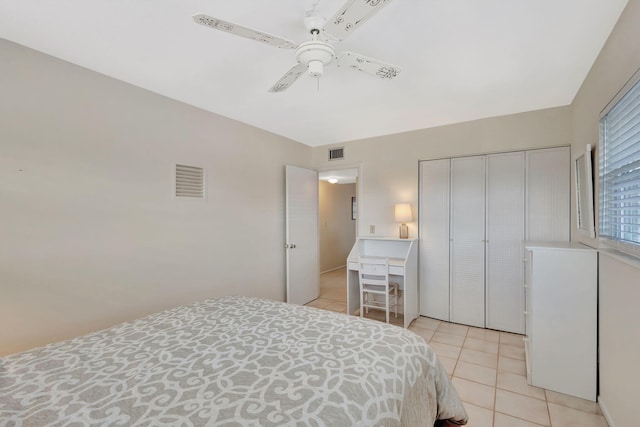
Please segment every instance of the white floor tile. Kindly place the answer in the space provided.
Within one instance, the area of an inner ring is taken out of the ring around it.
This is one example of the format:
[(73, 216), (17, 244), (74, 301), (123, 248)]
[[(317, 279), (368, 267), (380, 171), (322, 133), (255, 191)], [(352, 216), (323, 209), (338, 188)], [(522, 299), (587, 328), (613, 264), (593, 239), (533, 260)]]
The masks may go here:
[(486, 341), (499, 342), (500, 332), (492, 330), (473, 327), (470, 327), (467, 334), (467, 337), (472, 338), (480, 339)]
[(465, 337), (458, 335), (454, 335), (446, 332), (436, 331), (432, 337), (431, 340), (435, 342), (438, 342), (455, 346), (462, 347)]
[(525, 376), (520, 375), (507, 372), (499, 372), (497, 378), (497, 388), (510, 391), (539, 399), (545, 401), (545, 393), (544, 389), (528, 385)]
[(508, 415), (497, 412), (495, 412), (494, 419), (494, 427), (540, 427), (540, 424), (536, 424), (520, 419), (512, 417)]
[(491, 354), (497, 355), (499, 346), (497, 342), (488, 341), (472, 338), (467, 337), (463, 345), (463, 347)]
[(526, 364), (524, 360), (510, 358), (500, 356), (498, 362), (498, 372), (508, 372), (520, 375), (526, 376)]
[(564, 394), (546, 390), (546, 397), (548, 402), (576, 409), (597, 415), (601, 415), (601, 411), (599, 406), (597, 402), (587, 400)]
[(466, 427), (493, 427), (493, 418), (494, 414), (492, 410), (484, 408), (468, 403), (464, 403), (465, 410), (466, 410), (469, 417), (469, 421)]
[(491, 368), (497, 368), (498, 364), (498, 356), (493, 354), (483, 352), (463, 347), (460, 356), (460, 360), (463, 361)]
[(500, 332), (500, 343), (517, 347), (524, 347), (523, 335), (515, 334), (504, 332)]
[(495, 411), (538, 424), (545, 426), (550, 426), (549, 416), (547, 409), (547, 405), (545, 401), (526, 396), (508, 391), (498, 389), (496, 392)]
[(462, 361), (458, 361), (454, 372), (454, 376), (494, 387), (496, 384), (496, 369), (472, 364)]
[(462, 401), (493, 410), (495, 399), (495, 388), (493, 387), (455, 377), (453, 377), (452, 382), (458, 393)]
[(451, 323), (441, 322), (438, 327), (438, 331), (444, 332), (465, 337), (467, 334), (469, 327), (464, 325), (456, 324)]
[(503, 344), (499, 344), (499, 356), (504, 357), (508, 357), (521, 360), (525, 360), (524, 347), (519, 347)]
[(608, 427), (608, 424), (602, 415), (598, 415), (559, 405), (552, 403), (548, 403), (550, 417), (553, 426), (572, 427)]
[(436, 330), (442, 322), (439, 320), (423, 317), (418, 317), (413, 323), (415, 326), (428, 329)]

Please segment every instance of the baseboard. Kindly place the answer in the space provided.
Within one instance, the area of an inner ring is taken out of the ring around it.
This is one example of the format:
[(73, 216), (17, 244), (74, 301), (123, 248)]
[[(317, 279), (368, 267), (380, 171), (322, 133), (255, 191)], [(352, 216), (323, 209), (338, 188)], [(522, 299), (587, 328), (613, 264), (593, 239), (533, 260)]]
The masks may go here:
[(346, 267), (346, 263), (345, 265), (343, 265), (333, 268), (323, 271), (320, 272), (320, 274), (322, 274), (337, 270), (342, 268)]
[(605, 402), (600, 398), (602, 397), (598, 396), (598, 403), (601, 411), (603, 415), (609, 426), (610, 427), (616, 427), (616, 426), (607, 408)]

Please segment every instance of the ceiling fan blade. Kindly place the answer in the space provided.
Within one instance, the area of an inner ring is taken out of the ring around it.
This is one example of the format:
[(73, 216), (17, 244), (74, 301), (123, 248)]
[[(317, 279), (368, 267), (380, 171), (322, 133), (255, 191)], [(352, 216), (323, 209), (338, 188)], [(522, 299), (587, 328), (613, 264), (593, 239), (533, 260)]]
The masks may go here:
[(337, 61), (337, 67), (347, 67), (373, 75), (383, 79), (393, 79), (401, 72), (400, 68), (380, 61), (376, 59), (371, 58), (352, 52), (344, 52)]
[(226, 21), (221, 20), (204, 14), (197, 14), (192, 16), (196, 23), (212, 28), (230, 33), (239, 36), (262, 42), (275, 47), (289, 49), (295, 49), (297, 44), (287, 39), (249, 28)]
[(390, 0), (347, 0), (343, 7), (326, 23), (324, 30), (327, 34), (339, 40), (343, 40), (346, 36), (358, 28), (363, 23), (392, 1)]
[(307, 66), (303, 64), (298, 63), (288, 70), (286, 74), (275, 83), (269, 90), (269, 92), (274, 93), (282, 92), (288, 88), (303, 74), (307, 71)]

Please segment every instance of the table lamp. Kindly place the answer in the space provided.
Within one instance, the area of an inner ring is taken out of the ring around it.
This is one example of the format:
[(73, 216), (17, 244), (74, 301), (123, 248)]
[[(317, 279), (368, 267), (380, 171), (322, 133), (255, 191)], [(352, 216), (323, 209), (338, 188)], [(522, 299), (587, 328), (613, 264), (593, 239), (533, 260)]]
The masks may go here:
[(408, 238), (408, 227), (405, 222), (409, 222), (413, 220), (412, 216), (411, 205), (407, 203), (399, 203), (395, 205), (395, 221), (401, 223), (399, 230), (399, 237), (403, 239)]

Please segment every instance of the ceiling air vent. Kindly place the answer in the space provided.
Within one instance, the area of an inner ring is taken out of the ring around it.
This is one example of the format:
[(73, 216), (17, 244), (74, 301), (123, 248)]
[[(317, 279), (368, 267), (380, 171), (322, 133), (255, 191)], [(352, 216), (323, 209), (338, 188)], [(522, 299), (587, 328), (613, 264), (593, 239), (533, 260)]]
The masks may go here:
[(344, 149), (345, 148), (341, 147), (339, 148), (335, 148), (329, 149), (329, 155), (328, 160), (337, 160), (344, 159)]
[(191, 166), (176, 164), (175, 175), (175, 197), (196, 198), (204, 198), (204, 169), (200, 167)]

